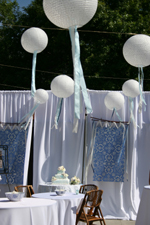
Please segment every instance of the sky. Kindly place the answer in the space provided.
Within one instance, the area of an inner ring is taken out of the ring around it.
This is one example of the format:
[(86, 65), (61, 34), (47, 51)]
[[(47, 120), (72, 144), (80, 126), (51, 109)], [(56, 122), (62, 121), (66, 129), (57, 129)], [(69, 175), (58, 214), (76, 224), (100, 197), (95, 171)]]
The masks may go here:
[(20, 7), (24, 7), (28, 6), (31, 2), (33, 0), (17, 0), (18, 3)]

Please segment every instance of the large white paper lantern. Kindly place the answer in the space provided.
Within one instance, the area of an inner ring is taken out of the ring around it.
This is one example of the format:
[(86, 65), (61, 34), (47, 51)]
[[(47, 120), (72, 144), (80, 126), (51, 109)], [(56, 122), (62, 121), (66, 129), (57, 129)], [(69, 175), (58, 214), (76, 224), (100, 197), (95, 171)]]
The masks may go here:
[(41, 104), (47, 103), (45, 102), (47, 101), (49, 97), (47, 91), (46, 91), (43, 89), (37, 89), (34, 95), (34, 99), (36, 103)]
[(43, 0), (43, 8), (46, 15), (51, 22), (57, 26), (63, 28), (68, 28), (74, 26), (81, 27), (90, 21), (94, 15), (96, 11), (98, 4), (98, 0)]
[(131, 80), (127, 80), (124, 84), (123, 83), (122, 90), (125, 96), (126, 95), (128, 97), (129, 97), (133, 98), (138, 96), (140, 93), (139, 86), (139, 82), (135, 81), (137, 80), (129, 79)]
[(43, 51), (46, 47), (48, 43), (48, 39), (47, 35), (42, 29), (34, 27), (28, 29), (22, 34), (21, 41), (22, 46), (27, 52), (32, 53), (34, 53), (36, 50), (38, 54), (39, 53)]
[(135, 67), (144, 67), (150, 65), (150, 36), (142, 34), (138, 34), (129, 38), (125, 43), (123, 47), (123, 55), (126, 61), (131, 65)]
[(54, 95), (60, 98), (66, 98), (70, 96), (74, 93), (74, 83), (73, 79), (66, 75), (60, 75), (56, 77), (52, 80), (51, 85), (51, 90)]
[(118, 110), (122, 108), (124, 104), (124, 97), (121, 93), (117, 92), (111, 92), (109, 93), (105, 96), (104, 103), (107, 108), (111, 110), (115, 109)]

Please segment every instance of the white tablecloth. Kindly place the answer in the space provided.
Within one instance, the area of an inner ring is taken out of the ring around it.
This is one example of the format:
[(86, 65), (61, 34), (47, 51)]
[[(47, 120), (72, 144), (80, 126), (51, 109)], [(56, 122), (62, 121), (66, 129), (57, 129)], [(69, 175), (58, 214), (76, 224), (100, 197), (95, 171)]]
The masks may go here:
[(40, 193), (47, 192), (53, 192), (58, 188), (65, 189), (67, 193), (68, 192), (76, 193), (77, 189), (79, 191), (81, 184), (75, 185), (55, 185), (51, 183), (48, 183), (44, 184), (39, 184), (38, 192)]
[(62, 196), (57, 196), (55, 192), (45, 192), (47, 193), (42, 193), (34, 194), (31, 196), (38, 198), (42, 198), (56, 200), (58, 204), (58, 219), (59, 225), (75, 225), (76, 215), (76, 211), (77, 207), (82, 199), (84, 198), (84, 194), (79, 194), (77, 195), (73, 193), (66, 193)]
[(149, 186), (145, 186), (142, 193), (141, 201), (140, 203), (138, 212), (136, 221), (135, 225), (149, 225), (150, 223), (150, 184)]
[(10, 201), (6, 198), (0, 198), (0, 224), (3, 225), (58, 225), (58, 218), (56, 217), (57, 207), (57, 202), (55, 201), (42, 199), (28, 198), (24, 198), (20, 201), (16, 202)]

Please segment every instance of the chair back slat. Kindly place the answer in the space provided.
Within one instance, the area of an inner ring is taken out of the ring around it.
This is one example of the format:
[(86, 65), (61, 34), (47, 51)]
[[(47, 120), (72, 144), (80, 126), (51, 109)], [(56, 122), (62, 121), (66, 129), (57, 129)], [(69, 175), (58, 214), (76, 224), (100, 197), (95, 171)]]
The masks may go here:
[(33, 193), (34, 195), (34, 191), (32, 185), (17, 185), (19, 186), (15, 186), (14, 189), (15, 191), (20, 192), (24, 192), (25, 193), (25, 197), (31, 197), (32, 195)]
[(79, 194), (80, 193), (86, 194), (86, 192), (93, 190), (98, 190), (98, 186), (97, 186), (93, 184), (88, 184), (80, 186)]

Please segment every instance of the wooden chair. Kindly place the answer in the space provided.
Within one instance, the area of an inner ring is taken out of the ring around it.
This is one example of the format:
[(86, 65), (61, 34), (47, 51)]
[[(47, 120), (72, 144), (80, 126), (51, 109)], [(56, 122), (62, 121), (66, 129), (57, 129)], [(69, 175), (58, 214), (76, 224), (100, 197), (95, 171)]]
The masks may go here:
[(85, 196), (78, 208), (76, 214), (76, 225), (77, 225), (79, 221), (87, 223), (87, 225), (93, 225), (91, 224), (95, 221), (100, 221), (100, 224), (102, 225), (106, 225), (102, 212), (100, 208), (100, 203), (101, 205), (103, 191), (101, 190), (92, 190), (94, 191), (90, 191), (86, 192)]
[(98, 190), (98, 186), (97, 186), (93, 184), (88, 184), (80, 186), (79, 194), (80, 193), (86, 194), (87, 191), (96, 190)]
[(25, 192), (25, 197), (31, 197), (32, 195), (33, 193), (34, 195), (34, 191), (32, 185), (17, 185), (19, 186), (15, 186), (14, 189), (15, 191), (20, 192)]

